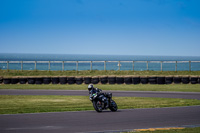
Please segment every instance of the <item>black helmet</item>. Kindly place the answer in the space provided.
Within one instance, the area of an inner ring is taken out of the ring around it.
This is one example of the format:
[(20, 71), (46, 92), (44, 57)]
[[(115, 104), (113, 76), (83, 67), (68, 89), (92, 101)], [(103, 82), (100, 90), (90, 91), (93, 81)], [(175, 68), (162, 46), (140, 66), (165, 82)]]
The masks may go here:
[(89, 83), (88, 88), (89, 91), (93, 89), (93, 84), (90, 84)]

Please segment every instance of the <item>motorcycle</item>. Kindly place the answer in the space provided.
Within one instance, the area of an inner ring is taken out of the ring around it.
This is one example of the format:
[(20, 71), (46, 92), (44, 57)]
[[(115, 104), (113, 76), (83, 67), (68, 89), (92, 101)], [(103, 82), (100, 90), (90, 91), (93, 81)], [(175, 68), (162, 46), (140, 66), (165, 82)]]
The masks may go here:
[(112, 112), (118, 111), (117, 110), (118, 108), (116, 103), (113, 99), (112, 101), (112, 93), (93, 93), (95, 94), (91, 94), (90, 99), (93, 104), (94, 109), (98, 112), (102, 112), (102, 110), (105, 110), (109, 108)]

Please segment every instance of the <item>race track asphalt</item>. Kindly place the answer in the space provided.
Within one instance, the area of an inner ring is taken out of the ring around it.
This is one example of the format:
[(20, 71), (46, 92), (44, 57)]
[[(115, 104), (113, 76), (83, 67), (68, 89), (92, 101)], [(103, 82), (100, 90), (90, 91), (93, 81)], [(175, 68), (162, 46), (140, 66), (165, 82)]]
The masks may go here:
[[(120, 110), (116, 112), (105, 111), (101, 113), (97, 113), (96, 111), (65, 112), (46, 113), (24, 114), (0, 115), (0, 133), (65, 133), (88, 132), (115, 132), (125, 130), (130, 131), (128, 130), (143, 128), (164, 127), (191, 126), (200, 126), (200, 106), (192, 106), (190, 107), (184, 107), (162, 108), (144, 109), (140, 109)], [(200, 99), (200, 93), (194, 93), (172, 92), (128, 92), (112, 91), (114, 96), (127, 96), (150, 97), (162, 97), (177, 98)], [(72, 91), (50, 90), (0, 90), (0, 95), (88, 95), (88, 91)]]
[[(200, 93), (198, 92), (167, 92), (145, 91), (104, 91), (107, 92), (112, 92), (113, 96), (130, 97), (154, 97), (171, 98), (177, 98), (192, 99), (196, 99), (200, 100)], [(0, 95), (70, 95), (83, 96), (87, 96), (89, 95), (87, 90), (26, 90), (8, 89), (1, 89), (0, 91)]]
[(98, 113), (94, 111), (69, 112), (51, 113), (28, 114), (6, 115), (0, 115), (0, 132), (3, 133), (63, 133), (86, 132), (100, 132), (104, 131), (104, 132), (120, 130), (127, 130), (143, 128), (162, 127), (174, 127), (188, 125), (195, 125), (200, 124), (200, 106), (195, 106), (191, 107), (169, 108), (138, 109), (128, 110), (120, 110), (117, 112), (113, 112), (107, 111), (102, 113)]

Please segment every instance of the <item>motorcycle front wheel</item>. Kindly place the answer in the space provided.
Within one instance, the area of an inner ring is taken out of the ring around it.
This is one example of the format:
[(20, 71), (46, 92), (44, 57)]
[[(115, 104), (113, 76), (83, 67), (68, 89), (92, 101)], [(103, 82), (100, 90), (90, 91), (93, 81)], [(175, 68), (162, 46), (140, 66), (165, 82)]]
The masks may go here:
[(100, 101), (93, 101), (93, 105), (94, 109), (98, 112), (102, 112), (102, 105)]
[(110, 105), (109, 109), (113, 112), (117, 111), (118, 108), (116, 102), (113, 100), (112, 99)]

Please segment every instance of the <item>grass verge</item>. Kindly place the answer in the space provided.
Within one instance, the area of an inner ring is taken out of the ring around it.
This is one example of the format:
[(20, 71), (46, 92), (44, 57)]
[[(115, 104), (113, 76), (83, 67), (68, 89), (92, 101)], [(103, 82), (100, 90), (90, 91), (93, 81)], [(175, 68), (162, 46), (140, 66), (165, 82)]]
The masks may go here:
[[(141, 84), (135, 85), (116, 85), (118, 84), (112, 85), (106, 85), (96, 84), (98, 85), (94, 85), (94, 86), (103, 90), (114, 90), (131, 91), (169, 91), (186, 92), (200, 92), (200, 85), (198, 84), (182, 84), (158, 85), (153, 85), (149, 84), (145, 85)], [(0, 89), (44, 89), (61, 90), (87, 90), (87, 86), (89, 86), (84, 84), (80, 85), (60, 85), (61, 84), (55, 85), (52, 84), (46, 85), (43, 84), (41, 85), (20, 84), (10, 84), (8, 85), (4, 84), (0, 84)]]
[(155, 129), (149, 129), (148, 131), (148, 129), (145, 131), (139, 131), (125, 132), (120, 132), (123, 133), (199, 133), (200, 131), (200, 127), (194, 127), (196, 128), (191, 128), (177, 129), (166, 129), (168, 128), (164, 129), (157, 129), (153, 130)]
[[(53, 95), (48, 96), (44, 95), (45, 96), (37, 96), (9, 95), (0, 95), (0, 114), (8, 114), (27, 113), (31, 113), (50, 112), (54, 112), (73, 111), (77, 111), (94, 110), (91, 102), (90, 101), (88, 96), (51, 96)], [(113, 99), (115, 100), (118, 105), (118, 108), (121, 109), (143, 108), (155, 108), (166, 107), (187, 106), (200, 105), (200, 100), (191, 99), (187, 99), (165, 98), (152, 98), (132, 97), (114, 97)]]
[(9, 77), (14, 76), (91, 76), (112, 75), (147, 75), (200, 75), (200, 71), (166, 71), (160, 72), (162, 71), (122, 71), (106, 70), (108, 71), (100, 70), (95, 70), (89, 71), (91, 70), (77, 71), (50, 71), (32, 70), (22, 70), (24, 71), (18, 70), (8, 70), (10, 71), (4, 70), (0, 70), (0, 75), (3, 76)]

